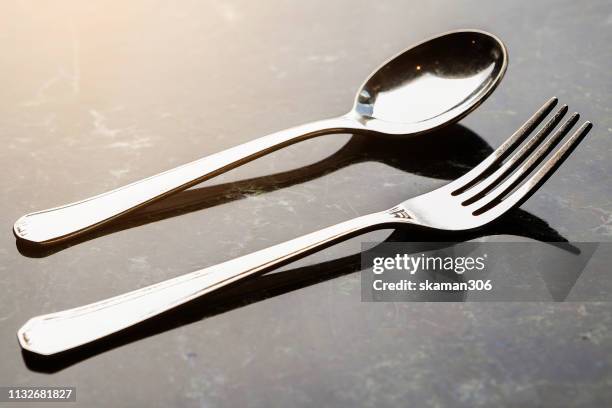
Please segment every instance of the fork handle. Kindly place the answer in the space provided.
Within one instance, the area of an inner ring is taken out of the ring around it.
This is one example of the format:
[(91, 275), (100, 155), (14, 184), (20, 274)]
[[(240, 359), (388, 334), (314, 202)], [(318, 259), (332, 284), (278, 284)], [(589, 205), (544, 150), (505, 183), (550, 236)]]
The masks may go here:
[(14, 232), (17, 237), (33, 244), (43, 244), (57, 242), (91, 229), (129, 212), (218, 175), (247, 162), (291, 144), (313, 137), (325, 134), (356, 130), (360, 125), (345, 115), (340, 117), (318, 121), (277, 132), (189, 163), (99, 195), (77, 202), (54, 208), (28, 214), (20, 218), (14, 225)]
[(76, 308), (32, 318), (18, 331), (18, 339), (23, 348), (32, 352), (44, 355), (55, 354), (90, 342), (114, 333), (176, 307), (191, 300), (239, 280), (289, 262), (332, 244), (358, 234), (381, 226), (405, 221), (394, 217), (391, 212), (380, 212), (356, 218), (222, 263), (111, 298)]

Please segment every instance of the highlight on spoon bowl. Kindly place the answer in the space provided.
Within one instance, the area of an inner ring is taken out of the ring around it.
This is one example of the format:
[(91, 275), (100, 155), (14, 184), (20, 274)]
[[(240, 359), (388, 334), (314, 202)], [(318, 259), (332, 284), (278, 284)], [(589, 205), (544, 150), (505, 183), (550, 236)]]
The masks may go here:
[(425, 132), (458, 120), (473, 110), (489, 96), (500, 82), (507, 69), (508, 57), (506, 48), (502, 41), (492, 34), (478, 30), (457, 30), (434, 37), (420, 43), (395, 56), (380, 66), (364, 83), (356, 98), (353, 110), (362, 117), (369, 128), (387, 133), (400, 134)]

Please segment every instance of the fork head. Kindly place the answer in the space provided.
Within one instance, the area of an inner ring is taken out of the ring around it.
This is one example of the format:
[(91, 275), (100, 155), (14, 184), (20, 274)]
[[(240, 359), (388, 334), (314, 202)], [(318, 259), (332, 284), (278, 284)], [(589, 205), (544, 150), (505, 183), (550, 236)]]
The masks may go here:
[(578, 122), (579, 116), (576, 112), (557, 128), (568, 110), (567, 105), (563, 105), (532, 137), (527, 138), (547, 117), (559, 101), (553, 97), (547, 102), (524, 124), (496, 150), (476, 167), (455, 181), (431, 192), (408, 200), (388, 212), (402, 221), (437, 229), (450, 230), (465, 230), (480, 227), (495, 220), (512, 208), (518, 206), (530, 197), (557, 169), (589, 131), (593, 125), (588, 121), (581, 125), (558, 149), (554, 150)]

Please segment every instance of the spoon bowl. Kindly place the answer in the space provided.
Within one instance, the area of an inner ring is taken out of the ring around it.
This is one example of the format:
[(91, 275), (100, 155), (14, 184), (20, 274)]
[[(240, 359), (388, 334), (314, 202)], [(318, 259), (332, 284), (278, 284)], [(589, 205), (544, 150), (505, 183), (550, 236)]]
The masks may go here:
[(476, 30), (461, 30), (447, 33), (431, 38), (402, 52), (381, 65), (362, 85), (355, 99), (353, 110), (347, 115), (363, 124), (367, 130), (397, 135), (416, 134), (432, 130), (459, 120), (477, 107), (498, 85), (506, 70), (508, 59), (506, 48), (498, 38), (488, 33)]

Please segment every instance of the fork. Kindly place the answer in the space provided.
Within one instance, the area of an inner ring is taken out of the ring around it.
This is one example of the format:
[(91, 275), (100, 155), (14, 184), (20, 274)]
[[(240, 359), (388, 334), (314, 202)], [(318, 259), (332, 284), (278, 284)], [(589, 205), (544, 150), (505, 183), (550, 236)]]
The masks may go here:
[(24, 349), (41, 355), (50, 355), (83, 345), (122, 330), (234, 282), (285, 264), (340, 241), (367, 231), (398, 225), (409, 224), (436, 230), (453, 231), (468, 230), (484, 226), (525, 201), (551, 176), (588, 132), (593, 125), (588, 121), (583, 124), (553, 153), (554, 149), (580, 119), (578, 113), (572, 114), (569, 119), (557, 128), (569, 108), (565, 104), (527, 141), (528, 136), (546, 119), (558, 102), (557, 98), (551, 98), (522, 126), (486, 159), (462, 177), (436, 190), (410, 199), (388, 210), (359, 217), (235, 259), (121, 295), (80, 307), (32, 318), (18, 332), (18, 340)]

